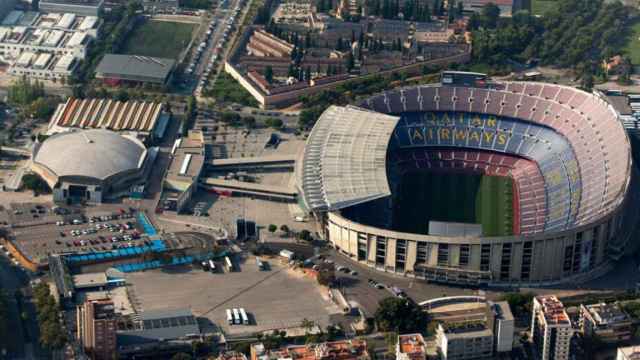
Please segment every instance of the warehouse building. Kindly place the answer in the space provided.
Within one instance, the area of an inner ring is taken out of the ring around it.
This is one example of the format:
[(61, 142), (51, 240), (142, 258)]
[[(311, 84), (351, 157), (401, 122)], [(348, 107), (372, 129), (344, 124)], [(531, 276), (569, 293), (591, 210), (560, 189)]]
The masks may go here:
[(128, 55), (106, 54), (97, 67), (95, 77), (102, 80), (109, 85), (116, 86), (122, 83), (137, 84), (147, 83), (152, 84), (165, 85), (169, 83), (176, 63), (173, 59), (148, 57), (133, 55)]
[(54, 202), (102, 203), (107, 200), (129, 195), (133, 188), (145, 182), (157, 153), (157, 148), (147, 150), (143, 143), (134, 137), (119, 134), (108, 130), (96, 129), (92, 130), (76, 131), (54, 134), (41, 143), (37, 141), (32, 152), (32, 170), (46, 181), (52, 190)]
[(164, 112), (161, 103), (138, 101), (133, 100), (124, 102), (107, 99), (81, 99), (69, 98), (65, 103), (58, 106), (51, 119), (47, 131), (47, 135), (78, 129), (106, 129), (132, 135), (145, 142), (161, 139), (163, 136), (169, 121), (170, 115)]
[(103, 8), (104, 0), (39, 0), (39, 10), (45, 12), (70, 13), (87, 16), (99, 16)]

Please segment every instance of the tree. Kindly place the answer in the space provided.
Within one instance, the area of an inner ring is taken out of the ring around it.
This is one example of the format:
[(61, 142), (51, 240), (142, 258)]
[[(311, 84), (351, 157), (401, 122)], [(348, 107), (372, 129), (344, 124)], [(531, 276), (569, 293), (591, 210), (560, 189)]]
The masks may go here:
[(307, 334), (311, 332), (311, 331), (315, 325), (316, 324), (312, 321), (306, 318), (303, 318), (303, 319), (300, 326), (304, 329)]
[(271, 84), (273, 83), (273, 69), (270, 65), (265, 68), (265, 78), (268, 83)]
[(288, 235), (290, 230), (288, 226), (286, 224), (282, 224), (280, 227), (280, 231), (281, 231), (286, 235)]
[(310, 231), (305, 229), (304, 229), (299, 233), (299, 237), (301, 240), (310, 241), (312, 240)]
[(122, 89), (119, 89), (115, 96), (116, 100), (119, 101), (123, 102), (128, 101), (129, 97), (129, 96), (128, 92), (124, 89), (120, 88)]
[(532, 303), (534, 294), (532, 293), (509, 292), (502, 295), (501, 300), (508, 302), (511, 310), (516, 317), (522, 317), (527, 315), (531, 312), (532, 308)]
[(278, 129), (282, 128), (283, 124), (283, 122), (281, 119), (277, 118), (269, 118), (265, 120), (265, 124), (270, 127), (276, 129)]
[(243, 117), (242, 120), (245, 126), (250, 129), (250, 128), (254, 128), (256, 124), (256, 119), (252, 116), (246, 116), (248, 117)]
[(36, 174), (25, 174), (22, 179), (22, 183), (25, 189), (31, 190), (37, 194), (50, 192), (50, 189), (47, 183)]
[(269, 224), (268, 229), (269, 232), (271, 233), (275, 233), (276, 229), (277, 231), (277, 226), (274, 224)]
[(374, 317), (379, 330), (382, 331), (396, 331), (400, 333), (419, 332), (425, 332), (428, 321), (428, 318), (425, 312), (414, 302), (410, 299), (406, 299), (395, 297), (391, 297), (381, 300)]
[(172, 358), (171, 356), (171, 360), (190, 360), (192, 359), (191, 355), (181, 352), (180, 353), (176, 353)]
[(496, 28), (500, 15), (500, 8), (493, 3), (487, 3), (482, 9), (481, 14), (485, 20), (485, 26), (489, 28)]
[(333, 264), (321, 263), (318, 267), (317, 281), (320, 285), (327, 286), (332, 286), (336, 279), (335, 272), (335, 268)]

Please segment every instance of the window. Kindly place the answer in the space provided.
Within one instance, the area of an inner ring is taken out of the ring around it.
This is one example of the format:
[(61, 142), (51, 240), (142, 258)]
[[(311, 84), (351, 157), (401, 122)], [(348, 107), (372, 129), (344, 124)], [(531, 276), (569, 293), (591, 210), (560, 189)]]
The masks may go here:
[(470, 245), (466, 244), (462, 244), (464, 245), (460, 245), (460, 250), (459, 265), (463, 267), (466, 267), (469, 263), (469, 261)]
[(438, 258), (437, 260), (438, 266), (446, 266), (448, 265), (449, 255), (449, 248), (448, 244), (438, 244)]
[(531, 262), (533, 250), (533, 245), (532, 241), (526, 241), (523, 245), (523, 250), (521, 266), (521, 279), (525, 281), (530, 280)]
[(428, 244), (425, 242), (417, 242), (416, 265), (417, 264), (423, 264), (427, 263), (428, 257)]
[(506, 243), (502, 245), (501, 263), (500, 270), (500, 280), (508, 280), (510, 277), (510, 268), (512, 248), (512, 243)]
[(406, 248), (407, 244), (406, 240), (403, 240), (400, 239), (396, 240), (396, 271), (403, 271), (405, 270), (406, 258)]
[(483, 271), (489, 271), (490, 269), (491, 257), (491, 245), (489, 244), (482, 244), (481, 247), (481, 253), (480, 270)]

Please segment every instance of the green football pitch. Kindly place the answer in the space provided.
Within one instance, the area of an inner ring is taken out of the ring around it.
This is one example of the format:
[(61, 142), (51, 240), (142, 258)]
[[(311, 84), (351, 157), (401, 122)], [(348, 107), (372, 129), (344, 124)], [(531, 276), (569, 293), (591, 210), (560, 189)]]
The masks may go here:
[(394, 205), (394, 229), (401, 231), (428, 234), (428, 224), (430, 220), (440, 221), (470, 223), (482, 223), (483, 235), (488, 236), (498, 236), (511, 235), (513, 231), (513, 193), (512, 180), (506, 177), (460, 174), (420, 173), (408, 173), (401, 180), (399, 192)]

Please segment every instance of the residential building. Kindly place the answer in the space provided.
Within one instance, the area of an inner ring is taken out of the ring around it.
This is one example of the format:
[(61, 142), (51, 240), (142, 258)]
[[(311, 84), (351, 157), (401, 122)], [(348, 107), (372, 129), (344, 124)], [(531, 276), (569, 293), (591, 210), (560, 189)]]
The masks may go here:
[(116, 321), (113, 301), (109, 299), (99, 299), (97, 300), (88, 300), (77, 307), (77, 320), (78, 338), (87, 353), (92, 359), (101, 360), (110, 360), (116, 352), (117, 345), (116, 340)]
[(512, 348), (514, 325), (514, 320), (507, 302), (495, 302), (487, 301), (484, 297), (472, 296), (455, 296), (433, 299), (424, 304), (432, 320), (440, 323), (436, 330), (436, 343), (438, 351), (443, 359), (462, 359), (493, 358), (496, 352), (509, 352)]
[(397, 344), (396, 345), (396, 360), (426, 360), (426, 343), (424, 339), (421, 334), (417, 333), (418, 334), (411, 334), (399, 335)]
[(603, 303), (588, 305), (580, 305), (580, 313), (579, 324), (581, 332), (587, 337), (596, 336), (601, 340), (608, 343), (614, 343), (622, 341), (630, 340), (632, 336), (633, 324), (632, 320), (629, 315), (622, 310), (620, 304), (616, 303), (607, 304)]
[(494, 315), (494, 325), (493, 330), (495, 337), (495, 350), (498, 352), (511, 352), (513, 345), (514, 332), (515, 326), (515, 322), (509, 306), (505, 300), (500, 302), (497, 302), (490, 305)]
[(277, 349), (267, 350), (262, 343), (255, 343), (251, 345), (251, 360), (271, 360), (286, 359), (309, 360), (369, 360), (370, 356), (367, 350), (367, 346), (366, 341), (353, 339), (351, 340), (346, 340), (312, 344), (287, 346)]
[(639, 360), (640, 358), (640, 346), (629, 346), (627, 347), (620, 347), (617, 349), (616, 360)]
[(104, 4), (104, 0), (39, 0), (39, 10), (45, 12), (70, 13), (87, 16), (99, 16), (102, 10)]
[(493, 357), (494, 338), (492, 330), (485, 321), (469, 322), (471, 321), (465, 321), (458, 323), (440, 323), (436, 330), (436, 341), (440, 355), (443, 360), (461, 360), (491, 358)]
[(573, 335), (573, 329), (569, 318), (565, 310), (563, 305), (556, 296), (551, 295), (549, 296), (536, 296), (533, 300), (533, 306), (531, 326), (532, 339), (537, 353), (537, 358), (541, 360), (566, 360), (570, 358), (570, 352), (571, 338)]

